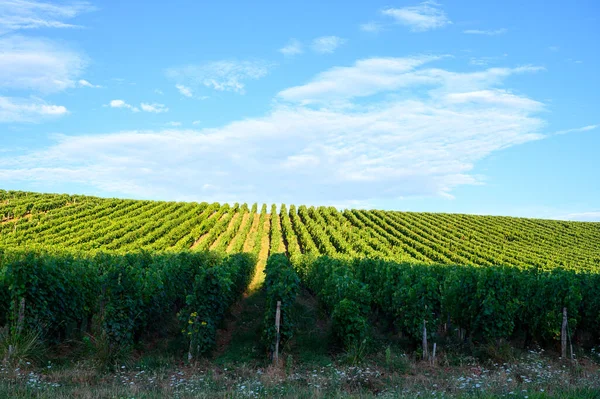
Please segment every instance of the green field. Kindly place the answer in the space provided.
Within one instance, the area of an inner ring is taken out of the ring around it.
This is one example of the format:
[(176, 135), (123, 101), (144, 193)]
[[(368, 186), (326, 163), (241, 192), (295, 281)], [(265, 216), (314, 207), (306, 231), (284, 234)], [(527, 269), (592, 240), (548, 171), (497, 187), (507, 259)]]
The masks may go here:
[[(260, 368), (270, 364), (278, 336), (281, 360), (278, 373), (300, 373), (317, 366), (346, 364), (382, 367), (399, 381), (417, 364), (463, 367), (474, 359), (492, 364), (514, 359), (524, 350), (547, 351), (555, 362), (560, 354), (562, 322), (567, 321), (569, 369), (584, 373), (580, 381), (600, 381), (594, 357), (600, 340), (600, 224), (506, 217), (366, 210), (338, 210), (334, 208), (286, 205), (195, 203), (108, 199), (85, 196), (0, 191), (0, 322), (3, 326), (0, 350), (6, 364), (38, 363), (58, 358), (67, 363), (84, 358), (102, 372), (117, 368), (124, 362), (158, 362), (157, 357), (187, 367), (208, 361), (203, 367)], [(334, 394), (377, 392), (364, 384), (357, 386), (338, 385)], [(571, 383), (555, 389), (597, 389), (599, 385)], [(281, 332), (274, 331), (276, 302), (281, 302)], [(292, 394), (313, 396), (313, 391), (290, 386)], [(120, 387), (104, 387), (121, 395)], [(229, 392), (232, 386), (225, 384), (222, 392)], [(504, 386), (493, 392), (506, 394)], [(433, 359), (433, 343), (438, 355)]]

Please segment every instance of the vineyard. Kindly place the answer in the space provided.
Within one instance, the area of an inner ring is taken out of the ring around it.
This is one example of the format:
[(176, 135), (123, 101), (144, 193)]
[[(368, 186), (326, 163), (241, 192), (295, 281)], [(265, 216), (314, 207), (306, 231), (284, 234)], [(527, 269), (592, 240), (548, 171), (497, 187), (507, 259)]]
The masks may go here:
[[(600, 341), (600, 224), (505, 217), (364, 210), (340, 210), (330, 207), (321, 207), (143, 201), (9, 191), (0, 191), (0, 324), (12, 331), (39, 331), (49, 346), (90, 335), (103, 344), (113, 360), (135, 347), (148, 336), (168, 336), (163, 320), (172, 320), (184, 342), (187, 360), (210, 355), (217, 345), (219, 331), (231, 306), (247, 292), (262, 289), (266, 297), (260, 322), (260, 339), (266, 358), (273, 353), (276, 341), (285, 352), (295, 337), (298, 321), (294, 311), (302, 291), (315, 298), (326, 315), (334, 347), (342, 351), (357, 352), (376, 335), (401, 338), (409, 348), (417, 348), (425, 359), (430, 344), (447, 342), (449, 336), (462, 342), (493, 343), (508, 341), (557, 349), (560, 343), (562, 322), (568, 321), (569, 339), (579, 345), (592, 347)], [(275, 331), (276, 304), (280, 302), (281, 330)]]
[(230, 253), (243, 252), (256, 252), (263, 234), (269, 236), (269, 253), (285, 252), (291, 257), (297, 254), (308, 254), (350, 258), (368, 257), (403, 263), (477, 265), (484, 266), (499, 265), (548, 270), (556, 268), (593, 271), (600, 268), (600, 224), (489, 216), (355, 210), (338, 211), (334, 208), (280, 205), (278, 214), (276, 206), (256, 205), (160, 202), (96, 198), (92, 197), (0, 191), (0, 246), (6, 249), (45, 248), (126, 253), (143, 250), (153, 251), (214, 250)]

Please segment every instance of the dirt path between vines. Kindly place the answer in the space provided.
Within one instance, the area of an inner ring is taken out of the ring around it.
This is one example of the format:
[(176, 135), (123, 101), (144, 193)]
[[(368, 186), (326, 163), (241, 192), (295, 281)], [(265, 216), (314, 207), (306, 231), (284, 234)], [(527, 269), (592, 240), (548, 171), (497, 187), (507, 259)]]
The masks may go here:
[[(269, 240), (270, 217), (267, 217), (263, 226), (263, 235), (254, 277), (247, 290), (239, 301), (232, 307), (229, 315), (225, 321), (224, 327), (217, 332), (217, 342), (214, 357), (218, 358), (222, 356), (226, 353), (234, 357), (238, 356), (237, 351), (252, 347), (248, 342), (257, 341), (257, 336), (260, 332), (260, 324), (262, 320), (264, 307), (264, 293), (261, 288), (264, 281), (264, 270), (268, 256), (270, 243)], [(230, 348), (234, 335), (237, 337), (236, 342), (236, 348)], [(259, 220), (255, 219), (256, 225)]]

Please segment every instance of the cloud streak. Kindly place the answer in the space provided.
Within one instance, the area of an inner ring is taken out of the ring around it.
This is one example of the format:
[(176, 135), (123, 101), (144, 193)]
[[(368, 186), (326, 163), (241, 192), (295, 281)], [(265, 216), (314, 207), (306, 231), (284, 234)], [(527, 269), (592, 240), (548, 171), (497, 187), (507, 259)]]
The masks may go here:
[(323, 36), (317, 38), (313, 40), (311, 47), (314, 52), (321, 54), (330, 54), (332, 53), (346, 42), (346, 40), (337, 36)]
[(55, 118), (66, 115), (68, 112), (66, 106), (49, 104), (39, 99), (34, 98), (30, 99), (4, 97), (0, 96), (0, 123), (29, 122), (38, 122), (42, 120)]
[(80, 27), (63, 21), (71, 19), (82, 13), (96, 10), (90, 3), (83, 1), (59, 4), (30, 0), (5, 0), (0, 3), (0, 33), (4, 33), (12, 31), (43, 28), (75, 28)]
[(169, 108), (163, 104), (157, 103), (146, 103), (142, 102), (139, 107), (130, 104), (121, 99), (116, 99), (110, 101), (105, 107), (115, 108), (128, 109), (135, 113), (142, 111), (150, 113), (161, 113), (168, 112)]
[(180, 94), (188, 98), (193, 96), (192, 90), (184, 85), (180, 84), (176, 84), (175, 88), (176, 87)]
[(384, 27), (380, 24), (375, 22), (367, 22), (369, 23), (364, 23), (359, 25), (359, 29), (364, 32), (375, 33), (380, 32), (383, 28)]
[(181, 86), (210, 88), (217, 91), (232, 92), (243, 94), (245, 93), (245, 86), (247, 81), (259, 79), (267, 75), (272, 65), (264, 61), (257, 60), (253, 61), (242, 61), (224, 60), (198, 64), (193, 64), (177, 67), (173, 67), (166, 70), (166, 76)]
[(304, 52), (302, 43), (299, 40), (295, 39), (290, 39), (286, 45), (280, 49), (279, 48), (279, 52), (286, 56), (290, 57), (296, 55), (302, 54)]
[(481, 30), (475, 29), (465, 30), (462, 32), (466, 34), (477, 35), (481, 35), (494, 36), (503, 34), (509, 31), (505, 28), (500, 28), (502, 29), (490, 30)]
[(168, 111), (169, 109), (164, 104), (154, 103), (141, 103), (140, 106), (141, 110), (145, 112), (156, 113), (163, 113)]
[(78, 82), (78, 86), (80, 87), (95, 88), (102, 88), (102, 86), (100, 85), (95, 85), (86, 80), (82, 79), (81, 78)]
[(46, 39), (32, 38), (16, 35), (5, 37), (0, 37), (0, 89), (24, 90), (45, 93), (53, 93), (77, 86), (77, 79), (87, 64), (86, 58), (76, 52)]
[(589, 212), (583, 212), (571, 213), (559, 218), (559, 219), (563, 219), (576, 221), (599, 222), (600, 222), (600, 211), (593, 211)]
[(433, 1), (425, 1), (418, 5), (400, 8), (386, 8), (380, 12), (385, 16), (392, 17), (396, 22), (405, 26), (409, 27), (412, 32), (423, 32), (441, 28), (452, 23), (443, 10), (441, 9), (439, 4)]
[(593, 130), (597, 129), (600, 125), (595, 124), (593, 125), (589, 125), (582, 127), (563, 130), (558, 131), (553, 134), (558, 135), (579, 132), (584, 132)]

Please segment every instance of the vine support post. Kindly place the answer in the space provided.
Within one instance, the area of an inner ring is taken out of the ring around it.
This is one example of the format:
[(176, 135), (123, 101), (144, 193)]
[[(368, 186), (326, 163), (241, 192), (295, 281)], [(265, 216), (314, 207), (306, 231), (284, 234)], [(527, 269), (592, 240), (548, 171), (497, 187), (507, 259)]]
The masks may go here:
[(20, 335), (23, 329), (25, 322), (25, 299), (23, 296), (20, 301), (18, 314), (17, 325), (16, 331), (18, 335)]
[(276, 335), (275, 350), (273, 359), (275, 364), (277, 364), (279, 359), (279, 350), (280, 332), (280, 328), (281, 306), (281, 301), (277, 301), (277, 305), (275, 319)]
[(428, 357), (428, 348), (427, 337), (426, 320), (423, 320), (423, 337), (422, 344), (423, 356), (423, 360), (426, 360)]
[(568, 358), (567, 357), (567, 321), (568, 323), (567, 308), (563, 306), (563, 316), (561, 332), (561, 357), (564, 359)]

